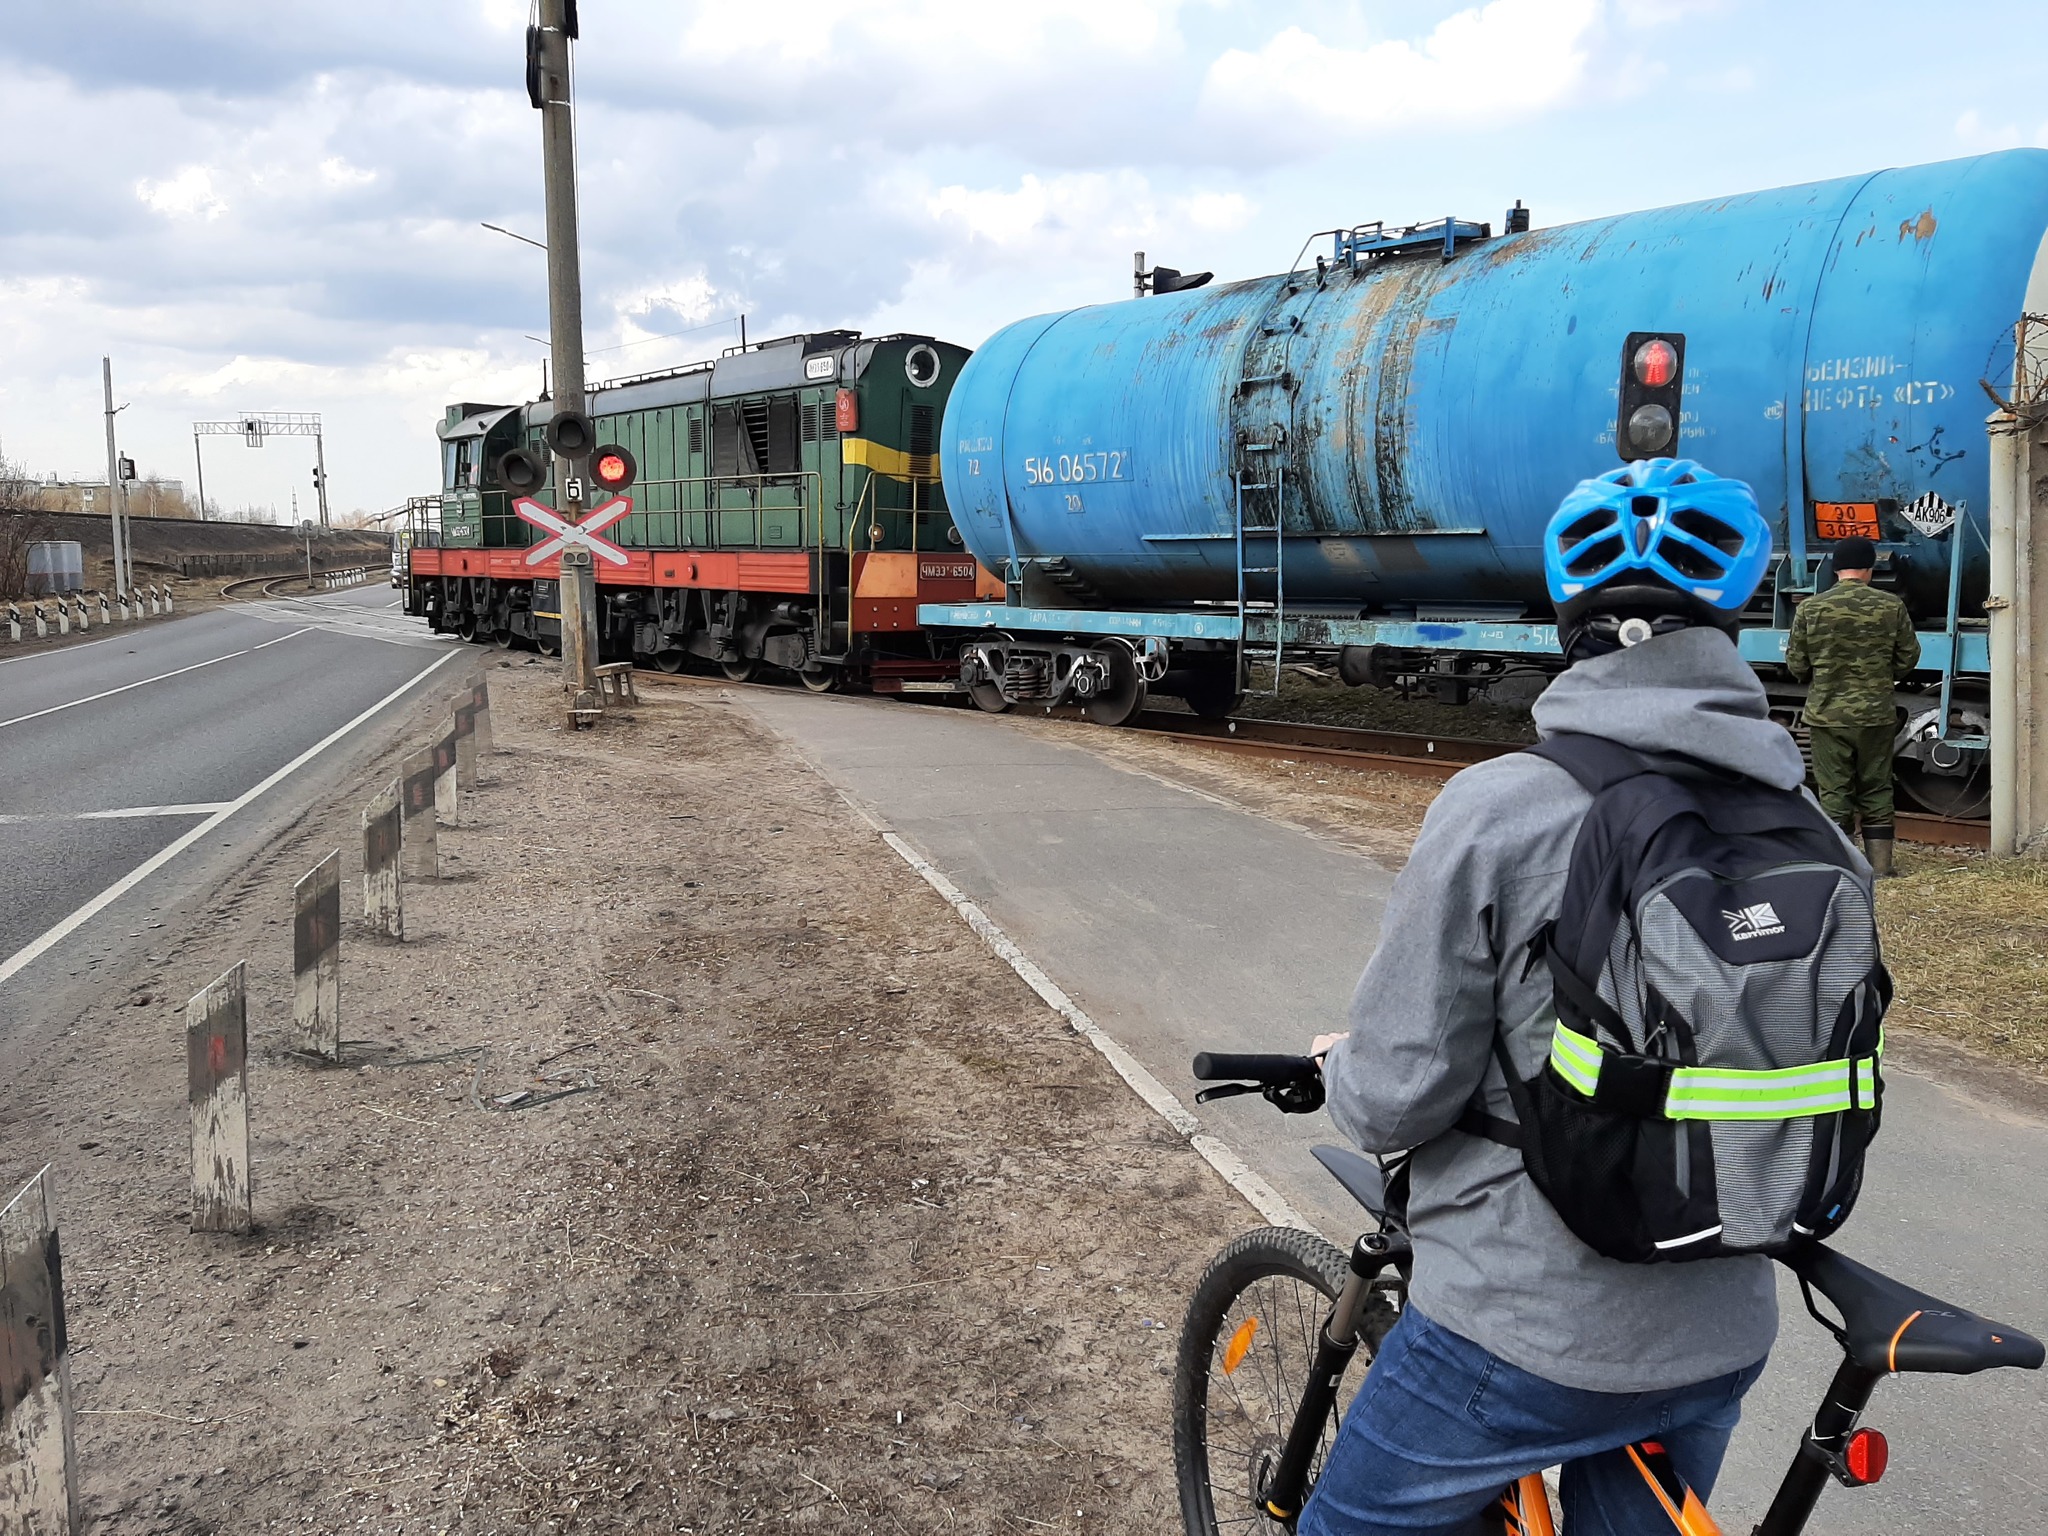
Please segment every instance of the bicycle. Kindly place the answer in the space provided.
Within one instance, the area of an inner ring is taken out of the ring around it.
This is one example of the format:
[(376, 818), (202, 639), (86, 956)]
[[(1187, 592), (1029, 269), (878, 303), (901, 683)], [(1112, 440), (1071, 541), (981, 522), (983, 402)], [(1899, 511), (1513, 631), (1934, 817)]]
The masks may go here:
[[(1406, 1154), (1375, 1161), (1347, 1148), (1317, 1146), (1312, 1153), (1377, 1223), (1346, 1254), (1317, 1235), (1292, 1228), (1265, 1228), (1239, 1236), (1211, 1261), (1195, 1291), (1179, 1341), (1173, 1392), (1174, 1451), (1187, 1536), (1218, 1536), (1225, 1530), (1293, 1531), (1337, 1431), (1345, 1377), (1361, 1353), (1368, 1366), (1404, 1302), (1413, 1256), (1404, 1225)], [(1767, 1512), (1751, 1536), (1798, 1536), (1831, 1478), (1849, 1488), (1875, 1484), (1884, 1474), (1888, 1452), (1882, 1432), (1858, 1424), (1878, 1381), (1895, 1372), (1967, 1374), (1998, 1367), (2041, 1368), (2045, 1352), (2040, 1340), (1922, 1293), (1816, 1242), (1780, 1258), (1798, 1279), (1808, 1313), (1837, 1339), (1844, 1356)], [(1224, 1084), (1198, 1093), (1197, 1102), (1256, 1091), (1285, 1113), (1310, 1113), (1324, 1103), (1320, 1064), (1309, 1056), (1202, 1054), (1193, 1061), (1196, 1080)], [(1654, 1441), (1626, 1447), (1679, 1536), (1721, 1536), (1721, 1529)], [(1508, 1486), (1472, 1530), (1522, 1536), (1555, 1536), (1544, 1476), (1534, 1471)], [(1834, 1319), (1821, 1312), (1816, 1294), (1835, 1309)]]

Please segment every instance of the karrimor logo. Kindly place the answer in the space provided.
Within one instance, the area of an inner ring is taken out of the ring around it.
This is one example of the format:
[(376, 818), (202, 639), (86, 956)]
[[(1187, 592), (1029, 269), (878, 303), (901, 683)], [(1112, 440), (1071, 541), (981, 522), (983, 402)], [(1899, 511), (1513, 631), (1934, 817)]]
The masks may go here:
[(1738, 941), (1784, 933), (1784, 926), (1770, 902), (1762, 902), (1731, 911), (1724, 909), (1722, 914), (1729, 927), (1731, 937)]

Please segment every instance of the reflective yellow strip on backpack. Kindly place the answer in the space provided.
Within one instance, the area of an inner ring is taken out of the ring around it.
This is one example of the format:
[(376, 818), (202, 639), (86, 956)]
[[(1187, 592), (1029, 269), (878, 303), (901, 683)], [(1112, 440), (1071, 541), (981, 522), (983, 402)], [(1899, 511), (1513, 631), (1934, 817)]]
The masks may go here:
[(1876, 1107), (1877, 1058), (1873, 1056), (1826, 1062), (1804, 1067), (1762, 1071), (1676, 1068), (1665, 1103), (1665, 1115), (1671, 1119), (1776, 1120), (1843, 1112), (1855, 1108)]
[(1550, 1060), (1552, 1066), (1567, 1083), (1589, 1099), (1596, 1091), (1603, 1050), (1596, 1040), (1577, 1032), (1560, 1022), (1554, 1032)]
[[(1880, 1037), (1877, 1054), (1786, 1069), (1758, 1070), (1674, 1068), (1663, 1112), (1670, 1119), (1781, 1120), (1876, 1107), (1878, 1066), (1884, 1043)], [(1605, 1049), (1594, 1039), (1559, 1023), (1554, 1031), (1550, 1062), (1559, 1077), (1590, 1100), (1596, 1093)]]

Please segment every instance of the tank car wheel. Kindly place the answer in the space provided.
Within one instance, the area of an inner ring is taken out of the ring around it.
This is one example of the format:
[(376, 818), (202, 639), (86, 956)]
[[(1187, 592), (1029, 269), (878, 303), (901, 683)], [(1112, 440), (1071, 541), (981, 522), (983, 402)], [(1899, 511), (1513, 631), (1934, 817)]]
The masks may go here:
[(1202, 720), (1219, 721), (1228, 718), (1242, 701), (1242, 694), (1237, 690), (1231, 670), (1211, 669), (1193, 675), (1183, 688), (1183, 699), (1192, 713)]
[(653, 659), (655, 666), (665, 673), (676, 674), (683, 670), (688, 654), (683, 650), (671, 648), (656, 652)]
[(807, 691), (817, 694), (823, 694), (837, 691), (842, 677), (838, 668), (822, 667), (814, 670), (798, 671), (797, 676)]
[(735, 683), (745, 683), (753, 681), (759, 670), (759, 661), (753, 658), (745, 658), (735, 661), (721, 661), (718, 666), (726, 678)]
[(1134, 718), (1145, 708), (1148, 690), (1134, 657), (1120, 645), (1110, 645), (1103, 652), (1109, 659), (1109, 681), (1107, 689), (1086, 703), (1085, 712), (1090, 720), (1099, 725), (1122, 726)]
[(540, 655), (547, 658), (554, 658), (559, 656), (561, 652), (561, 644), (559, 636), (553, 637), (542, 635), (536, 637), (535, 646)]
[(971, 685), (968, 690), (970, 699), (978, 709), (991, 714), (1000, 714), (1010, 710), (1012, 703), (1004, 697), (999, 686), (994, 683), (985, 682)]
[(497, 629), (492, 636), (493, 643), (499, 650), (509, 650), (513, 648), (516, 638), (513, 631), (509, 627)]
[(1936, 772), (1915, 761), (1895, 760), (1896, 785), (1908, 801), (1930, 814), (1967, 819), (1981, 818), (1988, 813), (1990, 798), (1990, 777), (1987, 764), (1981, 764), (1970, 773), (1953, 775)]

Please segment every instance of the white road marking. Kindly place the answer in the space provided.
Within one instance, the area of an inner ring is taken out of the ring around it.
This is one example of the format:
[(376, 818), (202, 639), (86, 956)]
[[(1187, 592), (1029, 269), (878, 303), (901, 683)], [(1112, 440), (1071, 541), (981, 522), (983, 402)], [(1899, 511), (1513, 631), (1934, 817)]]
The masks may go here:
[(225, 810), (229, 802), (206, 802), (189, 804), (134, 807), (76, 813), (0, 815), (0, 824), (13, 825), (54, 821), (81, 821), (205, 815)]
[(108, 635), (100, 640), (82, 642), (76, 645), (61, 646), (23, 656), (12, 657), (0, 661), (0, 666), (28, 660), (41, 659), (62, 654), (69, 654), (78, 650), (110, 642), (117, 639), (126, 638), (123, 634)]
[(117, 695), (149, 684), (183, 675), (281, 643), (300, 634), (310, 632), (307, 627), (257, 645), (82, 698), (0, 722), (0, 729), (20, 724)]
[(299, 755), (126, 874), (0, 964), (0, 985), (8, 980), (240, 810), (325, 752), (462, 652), (453, 649)]

